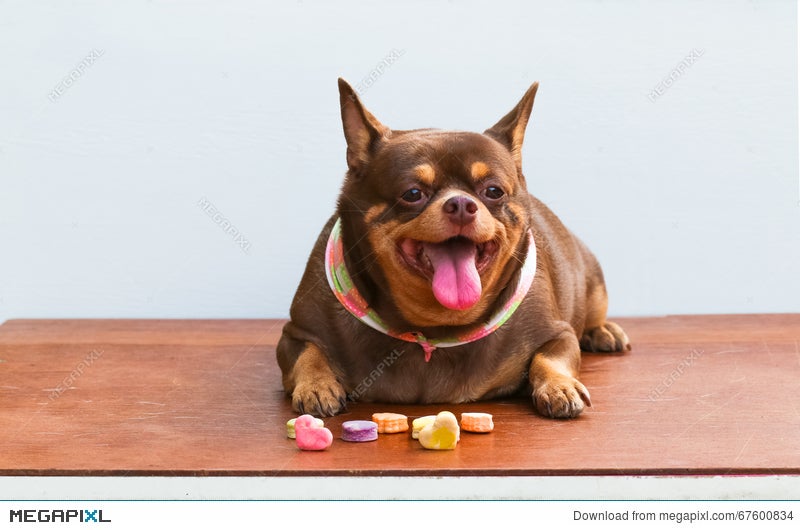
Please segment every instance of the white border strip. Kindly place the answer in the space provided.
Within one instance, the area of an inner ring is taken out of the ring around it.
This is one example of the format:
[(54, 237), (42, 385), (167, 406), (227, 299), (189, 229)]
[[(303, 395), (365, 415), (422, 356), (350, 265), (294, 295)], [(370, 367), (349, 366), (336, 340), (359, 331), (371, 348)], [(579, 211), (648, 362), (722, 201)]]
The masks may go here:
[(587, 477), (0, 477), (0, 500), (277, 500), (596, 500), (797, 500), (800, 496), (800, 476), (712, 477), (642, 477), (591, 476)]

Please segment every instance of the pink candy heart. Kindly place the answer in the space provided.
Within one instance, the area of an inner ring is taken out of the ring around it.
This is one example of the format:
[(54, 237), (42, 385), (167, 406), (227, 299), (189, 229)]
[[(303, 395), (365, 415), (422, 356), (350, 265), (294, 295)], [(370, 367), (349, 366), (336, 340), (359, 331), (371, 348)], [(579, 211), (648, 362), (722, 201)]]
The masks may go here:
[(295, 433), (297, 446), (302, 450), (323, 450), (329, 447), (332, 443), (333, 437), (331, 431), (324, 427), (320, 427), (313, 416), (307, 414), (299, 417), (295, 420)]

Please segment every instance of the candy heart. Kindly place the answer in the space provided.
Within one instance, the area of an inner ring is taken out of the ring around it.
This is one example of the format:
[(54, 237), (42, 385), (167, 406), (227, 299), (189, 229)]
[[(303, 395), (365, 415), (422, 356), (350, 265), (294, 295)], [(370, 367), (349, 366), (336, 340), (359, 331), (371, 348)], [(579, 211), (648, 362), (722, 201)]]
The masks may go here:
[(443, 411), (438, 414), (433, 422), (423, 428), (419, 433), (419, 440), (422, 446), (428, 449), (447, 450), (455, 449), (460, 437), (460, 430), (458, 422), (454, 414), (448, 411)]
[(296, 445), (302, 450), (323, 450), (329, 447), (332, 443), (333, 437), (331, 431), (324, 427), (319, 426), (319, 420), (310, 415), (303, 415), (295, 419), (295, 429)]
[(418, 439), (420, 431), (427, 426), (431, 424), (435, 421), (436, 417), (435, 415), (430, 415), (417, 418), (412, 421), (412, 433), (411, 435), (413, 439)]
[(342, 440), (353, 442), (364, 442), (373, 441), (378, 439), (378, 426), (374, 421), (358, 420), (354, 420), (350, 421), (342, 422)]
[(488, 433), (492, 431), (494, 427), (492, 415), (487, 413), (472, 413), (466, 412), (461, 415), (461, 430), (477, 433)]
[(407, 416), (396, 413), (374, 413), (371, 420), (377, 424), (377, 429), (379, 433), (396, 433), (408, 431), (408, 425)]
[[(288, 420), (286, 425), (287, 429), (287, 437), (291, 439), (296, 439), (295, 430), (295, 423), (297, 418), (293, 418)], [(315, 418), (315, 422), (318, 427), (324, 427), (324, 423), (322, 419)]]

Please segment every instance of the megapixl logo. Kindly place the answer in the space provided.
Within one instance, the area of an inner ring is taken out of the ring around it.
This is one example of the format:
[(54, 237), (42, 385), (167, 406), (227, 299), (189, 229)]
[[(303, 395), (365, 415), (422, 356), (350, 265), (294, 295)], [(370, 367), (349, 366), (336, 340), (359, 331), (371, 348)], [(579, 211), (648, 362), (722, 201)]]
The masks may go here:
[(102, 510), (98, 509), (81, 509), (83, 510), (71, 509), (66, 510), (60, 509), (39, 509), (15, 510), (11, 509), (9, 517), (11, 523), (110, 523), (111, 520), (105, 518)]

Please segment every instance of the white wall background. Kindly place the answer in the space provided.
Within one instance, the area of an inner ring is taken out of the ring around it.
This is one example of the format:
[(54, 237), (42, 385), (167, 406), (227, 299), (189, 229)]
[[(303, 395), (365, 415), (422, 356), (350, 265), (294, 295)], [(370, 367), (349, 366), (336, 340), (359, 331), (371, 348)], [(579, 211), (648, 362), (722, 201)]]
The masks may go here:
[[(402, 53), (362, 94), (367, 105), (385, 124), (399, 129), (428, 126), (482, 131), (511, 108), (534, 79), (541, 82), (524, 150), (524, 166), (531, 188), (595, 251), (605, 268), (614, 316), (697, 313), (784, 312), (800, 310), (800, 183), (798, 177), (797, 8), (794, 1), (582, 1), (248, 2), (89, 2), (0, 2), (0, 319), (27, 317), (257, 318), (285, 317), (312, 242), (332, 208), (346, 166), (335, 79), (341, 75), (358, 85), (387, 57)], [(247, 252), (197, 205), (204, 197), (235, 225), (250, 245)], [(648, 96), (692, 52), (701, 55), (657, 98)]]

